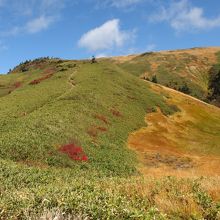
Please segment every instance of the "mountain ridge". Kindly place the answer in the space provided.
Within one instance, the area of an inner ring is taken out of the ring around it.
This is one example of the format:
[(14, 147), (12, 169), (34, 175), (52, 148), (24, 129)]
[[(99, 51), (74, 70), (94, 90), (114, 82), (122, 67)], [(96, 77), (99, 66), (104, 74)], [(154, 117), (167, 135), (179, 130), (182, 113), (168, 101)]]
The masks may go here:
[(150, 52), (137, 55), (133, 55), (126, 57), (118, 57), (112, 58), (118, 65), (126, 70), (131, 71), (135, 75), (147, 80), (152, 81), (154, 77), (159, 84), (172, 88), (191, 95), (204, 101), (209, 102), (218, 106), (219, 104), (219, 94), (212, 96), (213, 85), (216, 85), (211, 82), (213, 73), (212, 72), (213, 67), (218, 66), (220, 54), (220, 47), (210, 47), (208, 48), (197, 48), (181, 50), (168, 51), (154, 52)]

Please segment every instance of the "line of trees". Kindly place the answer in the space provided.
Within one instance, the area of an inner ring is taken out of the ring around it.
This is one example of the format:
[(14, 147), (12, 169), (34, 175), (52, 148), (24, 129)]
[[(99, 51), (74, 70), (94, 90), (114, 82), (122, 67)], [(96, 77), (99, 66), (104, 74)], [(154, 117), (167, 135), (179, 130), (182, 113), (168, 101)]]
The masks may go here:
[(215, 65), (210, 69), (209, 74), (209, 93), (208, 97), (209, 101), (217, 101), (220, 105), (220, 64), (217, 64)]

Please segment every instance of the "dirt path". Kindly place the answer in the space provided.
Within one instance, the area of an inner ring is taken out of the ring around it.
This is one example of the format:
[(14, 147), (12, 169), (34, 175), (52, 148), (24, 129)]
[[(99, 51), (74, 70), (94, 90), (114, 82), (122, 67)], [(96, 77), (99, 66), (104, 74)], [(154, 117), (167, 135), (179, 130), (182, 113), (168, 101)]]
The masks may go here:
[(79, 69), (75, 69), (70, 75), (68, 78), (67, 82), (70, 86), (70, 89), (64, 92), (63, 94), (56, 98), (57, 99), (59, 99), (65, 97), (66, 94), (71, 92), (75, 87), (75, 83), (73, 79), (74, 75), (77, 74), (78, 70)]
[(75, 87), (75, 83), (73, 79), (74, 75), (77, 73), (78, 69), (75, 69), (77, 70), (73, 70), (75, 71), (71, 73), (68, 79), (68, 83), (71, 85), (71, 89), (73, 89)]

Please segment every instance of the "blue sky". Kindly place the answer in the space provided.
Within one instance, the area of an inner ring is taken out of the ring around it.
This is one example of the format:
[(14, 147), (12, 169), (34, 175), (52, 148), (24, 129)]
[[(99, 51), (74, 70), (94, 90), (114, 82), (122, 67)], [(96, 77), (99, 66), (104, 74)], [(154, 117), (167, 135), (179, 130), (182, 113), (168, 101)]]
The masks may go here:
[(91, 57), (92, 55), (101, 56), (111, 56), (162, 50), (206, 46), (220, 46), (220, 0), (0, 0), (0, 72), (4, 73), (22, 61), (44, 56), (48, 56), (59, 57), (69, 59), (78, 59)]

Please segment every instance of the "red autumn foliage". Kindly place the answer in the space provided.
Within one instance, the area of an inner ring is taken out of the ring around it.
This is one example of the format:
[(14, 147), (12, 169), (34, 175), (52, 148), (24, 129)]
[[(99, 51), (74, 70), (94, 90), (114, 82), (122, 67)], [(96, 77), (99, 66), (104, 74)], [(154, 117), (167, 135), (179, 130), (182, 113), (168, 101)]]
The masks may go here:
[(106, 132), (108, 129), (107, 128), (98, 126), (97, 128), (96, 126), (97, 130), (104, 132)]
[(60, 147), (59, 151), (68, 155), (72, 160), (79, 161), (88, 161), (88, 158), (84, 152), (82, 148), (82, 147), (74, 145), (76, 144), (71, 143), (70, 144), (64, 145)]
[(20, 82), (15, 82), (13, 85), (14, 88), (18, 88), (21, 87), (22, 83)]
[(40, 78), (34, 80), (29, 83), (30, 85), (34, 85), (38, 84), (43, 81), (53, 76), (53, 73), (49, 73), (51, 74), (48, 74)]
[(45, 68), (45, 63), (33, 63), (29, 65), (31, 66), (30, 67), (34, 68), (35, 69), (41, 69), (41, 70)]
[(11, 94), (14, 90), (19, 88), (20, 86), (21, 88), (22, 83), (20, 82), (15, 82), (11, 87), (11, 88), (8, 92), (8, 94)]
[(100, 115), (96, 114), (95, 117), (97, 119), (98, 119), (106, 124), (108, 124), (108, 120), (107, 119), (104, 115)]
[(119, 111), (115, 109), (111, 109), (111, 113), (115, 116), (118, 117), (122, 117), (122, 115)]
[(46, 69), (43, 71), (43, 74), (53, 74), (56, 70), (54, 67), (50, 67)]

